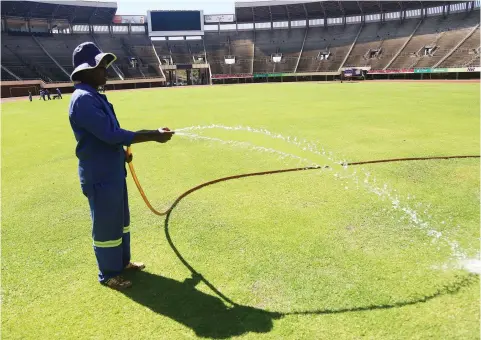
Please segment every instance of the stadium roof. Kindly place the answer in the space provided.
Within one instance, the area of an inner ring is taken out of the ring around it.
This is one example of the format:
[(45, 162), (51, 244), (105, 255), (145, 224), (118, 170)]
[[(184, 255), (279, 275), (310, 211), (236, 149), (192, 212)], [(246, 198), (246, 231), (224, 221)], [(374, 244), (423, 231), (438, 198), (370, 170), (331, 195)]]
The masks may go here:
[(467, 1), (325, 1), (320, 1), (306, 0), (301, 2), (293, 0), (289, 1), (281, 0), (275, 1), (267, 1), (235, 2), (235, 11), (237, 22), (258, 22), (279, 21), (295, 20), (316, 19), (327, 17), (332, 17), (353, 16), (365, 14), (377, 14), (383, 12), (394, 12), (402, 10), (408, 10), (442, 6), (448, 4), (462, 3)]
[(117, 10), (117, 2), (85, 1), (7, 1), (1, 0), (1, 13), (2, 17), (18, 17), (27, 18), (52, 19), (63, 19), (75, 24), (84, 24), (88, 23), (93, 24), (108, 24), (112, 23), (113, 17)]

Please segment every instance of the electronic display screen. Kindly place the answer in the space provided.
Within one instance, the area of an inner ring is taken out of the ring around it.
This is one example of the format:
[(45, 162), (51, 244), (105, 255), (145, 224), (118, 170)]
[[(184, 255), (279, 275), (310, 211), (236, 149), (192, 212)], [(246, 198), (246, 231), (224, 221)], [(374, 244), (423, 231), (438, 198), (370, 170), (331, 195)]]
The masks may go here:
[(148, 14), (149, 36), (156, 36), (163, 35), (167, 36), (174, 35), (172, 36), (185, 35), (203, 35), (203, 15), (202, 11), (150, 11)]

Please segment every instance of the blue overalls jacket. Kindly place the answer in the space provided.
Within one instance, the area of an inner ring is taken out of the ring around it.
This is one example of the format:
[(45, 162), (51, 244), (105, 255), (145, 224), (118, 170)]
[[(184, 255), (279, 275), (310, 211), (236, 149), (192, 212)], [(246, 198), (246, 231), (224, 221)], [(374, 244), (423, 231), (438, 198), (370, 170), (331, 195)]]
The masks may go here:
[(124, 146), (128, 146), (132, 143), (135, 133), (121, 128), (115, 114), (113, 106), (108, 101), (106, 96), (98, 93), (94, 88), (85, 84), (77, 84), (71, 99), (69, 113), (69, 120), (77, 142), (76, 155), (79, 160), (78, 170), (81, 185), (89, 185), (124, 180), (126, 176)]

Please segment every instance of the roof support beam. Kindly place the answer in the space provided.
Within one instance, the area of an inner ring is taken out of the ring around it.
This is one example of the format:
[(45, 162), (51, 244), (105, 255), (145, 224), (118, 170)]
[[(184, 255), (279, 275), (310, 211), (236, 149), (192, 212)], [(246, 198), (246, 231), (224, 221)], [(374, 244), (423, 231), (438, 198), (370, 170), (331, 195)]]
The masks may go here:
[(74, 7), (73, 10), (72, 14), (69, 16), (68, 20), (71, 25), (75, 19), (76, 15), (76, 9), (79, 7)]
[(338, 1), (338, 4), (343, 16), (342, 19), (344, 27), (346, 24), (346, 17), (344, 9), (342, 3), (342, 1)]
[(363, 9), (361, 3), (361, 1), (356, 1), (357, 4), (361, 12), (361, 23), (364, 24), (365, 22), (365, 17)]
[(92, 19), (95, 15), (97, 12), (98, 7), (97, 6), (89, 17), (89, 18), (88, 20), (89, 24), (91, 24)]
[(51, 19), (53, 20), (55, 17), (55, 16), (58, 11), (58, 10), (61, 5), (57, 5), (55, 9), (52, 13), (52, 15)]
[(271, 26), (271, 31), (273, 28), (273, 19), (272, 15), (271, 6), (268, 6), (270, 18)]
[(381, 21), (383, 24), (385, 21), (385, 14), (382, 6), (382, 2), (380, 1), (378, 1), (378, 5), (380, 9)]
[(327, 27), (327, 14), (323, 4), (322, 2), (323, 1), (319, 2), (321, 9), (324, 15), (324, 27)]
[(307, 9), (305, 4), (304, 2), (303, 7), (305, 14), (306, 23), (306, 27), (309, 27), (309, 18)]
[[(256, 29), (255, 24), (255, 20), (254, 7), (251, 7), (252, 14), (253, 26), (254, 32)], [(219, 32), (220, 30), (220, 22), (219, 24)]]
[(285, 5), (286, 12), (288, 19), (288, 28), (290, 31), (291, 27), (291, 19), (289, 10), (287, 5)]

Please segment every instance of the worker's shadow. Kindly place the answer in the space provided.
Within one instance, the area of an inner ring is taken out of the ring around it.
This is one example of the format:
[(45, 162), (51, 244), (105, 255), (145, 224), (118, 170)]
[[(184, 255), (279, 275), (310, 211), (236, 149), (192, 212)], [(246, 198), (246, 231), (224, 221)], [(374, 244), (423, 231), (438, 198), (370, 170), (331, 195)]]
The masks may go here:
[(164, 315), (192, 329), (197, 336), (213, 338), (227, 338), (244, 334), (250, 332), (262, 333), (269, 332), (273, 327), (273, 319), (278, 319), (282, 315), (248, 307), (240, 306), (228, 307), (220, 299), (197, 290), (191, 280), (182, 282), (146, 272), (135, 272), (134, 286), (122, 292), (129, 298), (159, 314)]

